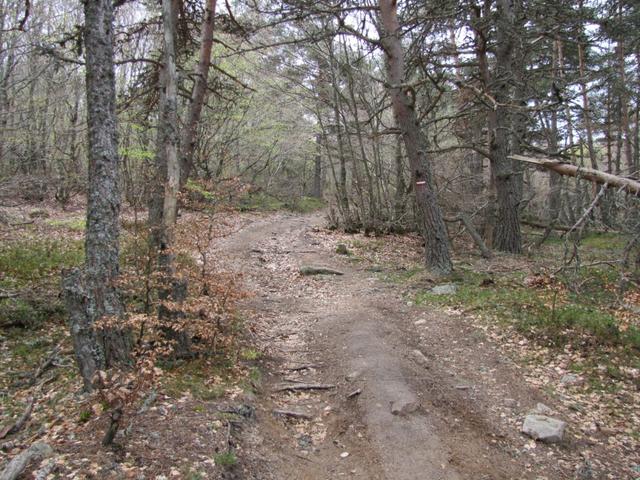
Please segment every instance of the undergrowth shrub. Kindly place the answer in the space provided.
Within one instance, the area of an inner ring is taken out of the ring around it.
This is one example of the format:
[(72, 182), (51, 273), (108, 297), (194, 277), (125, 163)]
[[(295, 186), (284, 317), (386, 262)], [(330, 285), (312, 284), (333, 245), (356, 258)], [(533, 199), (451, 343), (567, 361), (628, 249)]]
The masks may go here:
[(21, 241), (8, 242), (0, 247), (0, 293), (4, 293), (0, 299), (0, 327), (16, 327), (37, 328), (52, 316), (58, 316), (64, 311), (58, 296), (60, 272), (64, 269), (80, 265), (83, 259), (83, 247), (82, 242), (71, 240), (25, 238)]
[[(223, 271), (214, 261), (213, 241), (232, 232), (232, 226), (227, 222), (231, 208), (228, 202), (232, 186), (225, 185), (226, 191), (199, 191), (211, 187), (198, 184), (198, 196), (188, 195), (183, 201), (190, 210), (185, 210), (174, 232), (175, 240), (173, 248), (174, 267), (169, 277), (158, 268), (158, 252), (151, 247), (149, 230), (137, 224), (129, 225), (122, 241), (120, 287), (127, 310), (126, 325), (133, 333), (135, 346), (132, 357), (133, 364), (131, 369), (100, 372), (97, 394), (112, 420), (103, 442), (106, 446), (112, 443), (122, 421), (134, 411), (134, 406), (159, 380), (163, 373), (162, 366), (180, 356), (189, 358), (213, 356), (234, 349), (237, 335), (240, 331), (236, 305), (245, 295), (235, 274)], [(196, 388), (198, 397), (208, 400), (216, 398), (221, 394), (218, 388), (205, 386)], [(170, 286), (187, 289), (179, 300), (163, 300), (163, 292)], [(176, 338), (187, 338), (188, 353), (177, 348)], [(99, 326), (111, 326), (112, 319), (104, 319)]]
[[(427, 292), (418, 293), (416, 302), (452, 306), (480, 314), (502, 324), (510, 325), (523, 334), (553, 346), (560, 347), (570, 343), (582, 348), (600, 348), (619, 347), (634, 355), (640, 352), (640, 329), (632, 323), (623, 323), (615, 314), (610, 283), (614, 277), (608, 272), (587, 272), (581, 283), (585, 289), (579, 292), (571, 291), (561, 278), (541, 275), (536, 278), (526, 279), (514, 276), (483, 284), (483, 275), (471, 271), (462, 273), (456, 294), (441, 296)], [(573, 278), (567, 281), (575, 282)]]

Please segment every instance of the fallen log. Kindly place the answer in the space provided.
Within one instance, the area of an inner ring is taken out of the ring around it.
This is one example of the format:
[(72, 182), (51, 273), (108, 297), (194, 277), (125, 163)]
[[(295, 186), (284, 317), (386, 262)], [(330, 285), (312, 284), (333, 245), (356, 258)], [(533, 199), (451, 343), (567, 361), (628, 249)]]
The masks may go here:
[(290, 392), (309, 390), (327, 390), (332, 389), (337, 387), (335, 385), (327, 384), (302, 384), (298, 384), (286, 385), (279, 387), (274, 390), (275, 392), (292, 391)]
[[(544, 221), (532, 219), (521, 219), (521, 224), (529, 226), (535, 228), (546, 230), (548, 229), (558, 231), (565, 232), (569, 232), (571, 229), (571, 227), (566, 225), (560, 224), (549, 224), (544, 222)], [(609, 228), (593, 228), (591, 225), (589, 228), (589, 232), (592, 233), (602, 234), (607, 233), (620, 233), (620, 231), (615, 229)]]
[(559, 224), (550, 224), (539, 221), (525, 219), (521, 219), (521, 223), (528, 226), (545, 230), (548, 229), (560, 231), (567, 232), (569, 231), (571, 227), (565, 225)]
[(299, 270), (300, 274), (304, 276), (319, 275), (344, 275), (344, 273), (340, 271), (333, 269), (325, 267), (319, 266), (302, 266)]
[(634, 179), (620, 176), (594, 169), (585, 167), (581, 167), (568, 163), (557, 160), (546, 158), (536, 158), (519, 155), (510, 155), (510, 159), (539, 166), (565, 176), (569, 176), (586, 179), (600, 184), (604, 184), (611, 188), (618, 188), (634, 195), (640, 195), (640, 182)]
[(0, 480), (15, 480), (19, 477), (30, 462), (37, 460), (41, 460), (50, 456), (53, 454), (53, 450), (47, 443), (37, 442), (11, 460), (4, 470), (0, 474)]

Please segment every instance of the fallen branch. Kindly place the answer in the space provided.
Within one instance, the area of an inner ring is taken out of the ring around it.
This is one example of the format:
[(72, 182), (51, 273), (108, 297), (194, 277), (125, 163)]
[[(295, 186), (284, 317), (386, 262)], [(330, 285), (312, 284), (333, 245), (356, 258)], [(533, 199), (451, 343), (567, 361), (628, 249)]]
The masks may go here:
[(29, 225), (34, 223), (34, 220), (30, 220), (30, 221), (21, 222), (17, 223), (9, 223), (9, 226), (14, 227), (18, 226)]
[(564, 235), (568, 235), (577, 229), (582, 227), (582, 226), (599, 202), (602, 197), (603, 197), (608, 186), (608, 184), (604, 183), (600, 190), (589, 206), (585, 211), (581, 217)]
[(39, 460), (51, 456), (53, 452), (52, 448), (47, 444), (40, 442), (32, 444), (27, 450), (22, 452), (14, 458), (9, 463), (0, 475), (0, 480), (16, 480), (21, 475), (23, 471), (29, 463), (35, 460)]
[(547, 230), (547, 229), (561, 231), (565, 232), (569, 231), (571, 227), (565, 225), (557, 224), (549, 224), (533, 220), (521, 219), (522, 224), (536, 228)]
[(0, 290), (0, 299), (5, 299), (14, 298), (18, 296), (18, 293), (16, 292), (9, 292), (4, 290)]
[(322, 366), (322, 364), (305, 364), (297, 366), (289, 367), (286, 370), (295, 372), (296, 371), (300, 371), (310, 369), (316, 369)]
[(340, 276), (345, 274), (344, 273), (330, 268), (318, 266), (302, 266), (299, 271), (301, 275), (305, 276), (318, 275), (336, 275)]
[(274, 390), (276, 392), (290, 391), (292, 392), (296, 391), (315, 390), (327, 390), (332, 389), (337, 387), (331, 384), (294, 384), (292, 385), (288, 385), (282, 386)]
[(4, 439), (9, 435), (16, 433), (23, 428), (26, 423), (30, 417), (35, 403), (35, 398), (31, 397), (28, 402), (27, 407), (22, 415), (15, 423), (4, 428), (0, 433), (0, 439)]
[(361, 394), (363, 389), (359, 388), (346, 395), (346, 398), (349, 399), (353, 398)]
[(110, 414), (110, 422), (109, 427), (102, 440), (102, 445), (106, 447), (112, 446), (119, 428), (123, 415), (123, 410), (120, 406), (116, 408), (114, 408)]
[(52, 473), (56, 470), (58, 466), (55, 458), (52, 458), (47, 461), (45, 465), (40, 468), (39, 470), (34, 473), (34, 480), (47, 480)]
[(582, 167), (552, 159), (544, 158), (536, 158), (519, 155), (511, 155), (509, 159), (536, 165), (555, 172), (565, 176), (570, 176), (578, 178), (582, 178), (612, 187), (619, 188), (635, 195), (640, 195), (640, 182), (634, 179), (623, 177), (587, 167)]
[(481, 236), (480, 236), (467, 215), (462, 213), (454, 217), (445, 217), (445, 221), (450, 223), (461, 222), (464, 226), (467, 231), (472, 238), (474, 242), (479, 249), (482, 257), (488, 259), (493, 257), (491, 250), (487, 247)]
[(284, 410), (273, 410), (273, 413), (276, 415), (293, 418), (299, 419), (310, 420), (314, 417), (313, 416), (306, 413), (294, 411)]
[(36, 382), (48, 368), (54, 365), (54, 361), (60, 353), (61, 349), (61, 345), (57, 345), (52, 351), (49, 355), (40, 365), (30, 381), (31, 385), (35, 384)]

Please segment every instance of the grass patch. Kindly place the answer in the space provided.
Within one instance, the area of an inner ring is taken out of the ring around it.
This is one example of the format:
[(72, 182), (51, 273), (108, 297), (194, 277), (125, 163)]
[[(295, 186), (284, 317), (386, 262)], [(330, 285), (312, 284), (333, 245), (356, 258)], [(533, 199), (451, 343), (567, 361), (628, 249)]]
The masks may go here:
[(0, 326), (16, 326), (30, 328), (34, 328), (42, 325), (45, 321), (53, 316), (61, 316), (64, 312), (64, 308), (61, 302), (57, 301), (48, 302), (37, 299), (31, 299), (25, 300), (17, 298), (13, 298), (0, 301)]
[(79, 232), (83, 232), (86, 228), (86, 220), (83, 216), (82, 218), (77, 218), (58, 220), (47, 220), (46, 223), (51, 226), (56, 227), (60, 227), (65, 228), (69, 230)]
[(326, 205), (325, 201), (321, 199), (313, 197), (303, 196), (286, 205), (290, 210), (301, 213), (309, 213), (323, 209)]
[(231, 467), (237, 464), (237, 459), (236, 455), (232, 452), (227, 452), (225, 453), (221, 453), (214, 455), (214, 460), (215, 464), (224, 467)]
[(219, 383), (213, 384), (211, 379), (219, 378), (229, 370), (226, 365), (212, 365), (201, 359), (197, 359), (172, 367), (168, 368), (169, 371), (163, 382), (163, 386), (167, 394), (172, 397), (178, 398), (188, 393), (196, 399), (204, 401), (211, 401), (221, 398), (225, 393), (226, 383)]
[(623, 249), (629, 240), (629, 236), (616, 233), (590, 233), (583, 238), (581, 242), (582, 247), (590, 249), (605, 250), (619, 250)]
[(17, 297), (0, 300), (0, 326), (36, 327), (49, 318), (63, 313), (63, 306), (57, 295), (59, 288), (61, 269), (79, 266), (84, 260), (83, 243), (72, 239), (67, 241), (25, 239), (25, 241), (8, 243), (0, 247), (0, 288), (10, 291), (27, 292)]
[(242, 360), (249, 361), (254, 361), (258, 360), (262, 357), (262, 353), (257, 350), (251, 348), (247, 348), (242, 350), (239, 355)]
[(204, 480), (206, 477), (202, 473), (195, 471), (189, 470), (185, 475), (185, 479), (188, 480)]
[(46, 240), (29, 240), (8, 244), (0, 247), (0, 272), (2, 272), (2, 283), (6, 286), (13, 285), (17, 287), (24, 286), (32, 282), (38, 282), (50, 279), (54, 276), (57, 283), (59, 274), (62, 269), (77, 266), (82, 263), (84, 256), (83, 241), (69, 240)]
[[(634, 325), (622, 330), (618, 321), (609, 310), (608, 305), (604, 302), (606, 295), (593, 295), (589, 293), (576, 294), (569, 292), (561, 281), (541, 287), (526, 287), (522, 282), (522, 275), (517, 274), (507, 275), (483, 287), (481, 282), (487, 277), (471, 271), (463, 271), (457, 283), (458, 289), (455, 294), (438, 296), (426, 291), (419, 293), (416, 297), (416, 303), (457, 307), (469, 312), (476, 312), (502, 325), (512, 325), (520, 332), (541, 342), (553, 346), (560, 347), (572, 343), (583, 348), (597, 348), (620, 347), (632, 357), (640, 351), (640, 331)], [(605, 291), (608, 273), (601, 276), (586, 274), (591, 284), (590, 289)]]
[(405, 283), (415, 279), (426, 272), (426, 268), (419, 266), (406, 269), (397, 269), (388, 272), (382, 273), (383, 280), (392, 283)]
[(90, 410), (82, 410), (79, 415), (78, 420), (79, 423), (82, 424), (87, 422), (91, 419), (92, 415), (92, 411)]
[(284, 202), (270, 195), (263, 192), (255, 192), (253, 193), (249, 193), (240, 198), (238, 207), (240, 211), (272, 212), (285, 209), (286, 207)]

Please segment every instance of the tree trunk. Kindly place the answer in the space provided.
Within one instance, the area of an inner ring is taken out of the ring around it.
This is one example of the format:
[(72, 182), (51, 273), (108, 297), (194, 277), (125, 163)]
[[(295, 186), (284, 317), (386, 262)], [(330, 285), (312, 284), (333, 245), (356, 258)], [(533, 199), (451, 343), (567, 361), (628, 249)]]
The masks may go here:
[(64, 278), (63, 285), (66, 303), (70, 316), (70, 326), (77, 360), (85, 387), (91, 391), (93, 375), (99, 370), (129, 361), (131, 342), (128, 330), (117, 327), (95, 329), (95, 322), (105, 317), (120, 319), (123, 315), (123, 309), (116, 283), (119, 272), (119, 222), (120, 200), (117, 137), (116, 100), (113, 55), (113, 2), (109, 0), (88, 0), (84, 2), (85, 24), (87, 114), (89, 149), (87, 216), (85, 246), (85, 266), (83, 271), (75, 269)]
[(395, 163), (395, 185), (394, 208), (394, 222), (398, 229), (403, 225), (406, 210), (405, 197), (407, 188), (405, 183), (404, 172), (404, 165), (402, 149), (402, 140), (400, 136), (397, 136), (396, 142)]
[(447, 275), (453, 270), (449, 250), (449, 241), (446, 228), (436, 194), (425, 140), (421, 132), (415, 111), (414, 101), (409, 94), (409, 90), (401, 86), (405, 79), (404, 54), (400, 37), (401, 31), (397, 16), (397, 0), (379, 0), (380, 16), (384, 30), (381, 34), (381, 42), (385, 53), (387, 70), (389, 81), (389, 89), (395, 120), (402, 133), (412, 173), (416, 200), (419, 228), (425, 240), (425, 258), (427, 267), (436, 275)]
[(591, 167), (592, 168), (597, 170), (598, 166), (593, 138), (593, 130), (591, 117), (590, 102), (588, 94), (584, 60), (584, 46), (582, 43), (578, 43), (578, 52), (580, 81), (580, 88), (582, 99), (583, 120), (587, 139), (587, 146)]
[[(545, 233), (545, 237), (549, 235), (553, 226), (558, 222), (561, 208), (562, 188), (562, 178), (558, 173), (551, 171), (549, 177), (549, 193), (548, 202), (549, 206), (548, 215), (548, 222), (549, 228)], [(563, 60), (562, 58), (561, 41), (557, 35), (553, 43), (553, 53), (552, 57), (553, 69), (553, 84), (558, 85), (561, 75)], [(550, 128), (547, 128), (548, 136), (548, 149), (554, 155), (558, 153), (558, 113), (555, 107), (551, 112), (551, 123)], [(514, 152), (514, 154), (520, 154), (520, 152)]]
[(508, 106), (512, 99), (510, 84), (513, 76), (513, 60), (514, 38), (513, 34), (514, 18), (513, 6), (510, 0), (498, 0), (496, 65), (493, 77), (494, 91), (494, 97), (496, 104), (494, 121), (490, 122), (491, 138), (490, 147), (492, 174), (495, 182), (496, 194), (496, 223), (494, 235), (494, 247), (498, 250), (511, 253), (521, 253), (522, 249), (521, 232), (519, 218), (519, 206), (521, 195), (522, 176), (514, 164), (509, 158), (509, 132), (511, 128), (511, 117)]
[(195, 74), (195, 81), (189, 106), (186, 124), (184, 128), (181, 144), (181, 173), (180, 184), (183, 185), (187, 182), (191, 172), (193, 164), (193, 159), (196, 143), (196, 135), (207, 91), (208, 77), (211, 60), (211, 55), (213, 40), (213, 34), (214, 20), (216, 5), (216, 0), (207, 0), (205, 14), (202, 26), (202, 36), (198, 63)]
[(314, 197), (320, 199), (323, 197), (323, 172), (322, 165), (321, 144), (320, 135), (319, 133), (315, 135), (316, 151), (314, 158), (314, 165), (313, 182), (311, 194)]
[[(175, 23), (176, 13), (174, 0), (162, 0), (164, 63), (164, 102), (159, 129), (159, 137), (161, 141), (158, 148), (166, 165), (166, 181), (164, 185), (164, 192), (161, 227), (158, 235), (159, 245), (159, 267), (162, 274), (164, 285), (159, 293), (160, 299), (164, 301), (169, 300), (178, 304), (186, 299), (187, 283), (176, 278), (175, 271), (174, 232), (177, 218), (178, 198), (181, 177), (180, 170), (177, 104), (178, 93), (175, 40)], [(177, 321), (183, 316), (179, 309), (170, 309), (162, 304), (159, 311), (160, 318), (169, 321), (165, 331), (168, 338), (174, 342), (174, 351), (179, 355), (186, 354), (190, 348), (188, 335)]]

